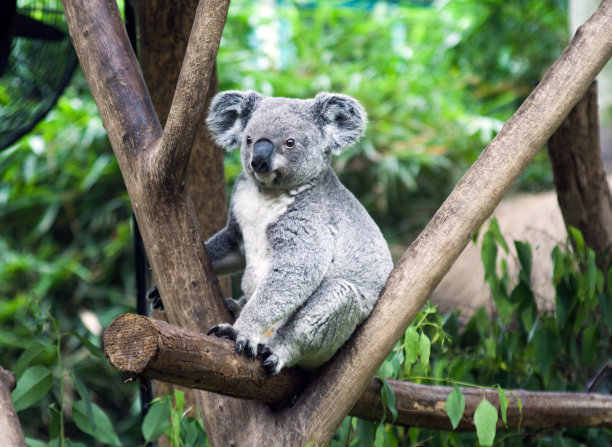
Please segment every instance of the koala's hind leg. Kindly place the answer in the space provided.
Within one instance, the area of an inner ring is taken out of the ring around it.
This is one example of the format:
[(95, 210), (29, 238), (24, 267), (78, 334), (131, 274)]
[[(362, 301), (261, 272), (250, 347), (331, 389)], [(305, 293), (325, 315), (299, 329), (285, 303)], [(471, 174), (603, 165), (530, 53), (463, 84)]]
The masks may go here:
[(315, 368), (327, 361), (350, 336), (356, 327), (365, 317), (366, 313), (361, 304), (361, 298), (356, 287), (344, 280), (332, 279), (323, 282), (301, 308), (282, 325), (269, 340), (265, 341), (265, 346), (262, 351), (262, 355), (265, 359), (264, 365), (271, 375), (278, 373), (282, 367), (289, 366), (296, 364), (306, 368)]

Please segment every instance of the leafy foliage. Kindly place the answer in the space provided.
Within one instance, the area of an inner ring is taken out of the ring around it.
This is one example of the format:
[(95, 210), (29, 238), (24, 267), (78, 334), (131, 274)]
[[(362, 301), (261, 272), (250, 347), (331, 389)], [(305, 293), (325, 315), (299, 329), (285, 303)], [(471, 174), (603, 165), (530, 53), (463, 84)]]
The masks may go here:
[(79, 74), (57, 106), (31, 134), (0, 154), (0, 213), (3, 223), (0, 235), (0, 364), (13, 370), (18, 377), (18, 387), (13, 393), (22, 425), (31, 445), (40, 445), (36, 439), (48, 439), (56, 445), (67, 445), (67, 439), (85, 445), (121, 445), (138, 439), (138, 407), (134, 405), (134, 385), (127, 386), (106, 361), (101, 350), (100, 332), (116, 315), (132, 310), (134, 277), (131, 254), (131, 211), (120, 174), (94, 103), (90, 97), (83, 77)]
[[(371, 115), (369, 133), (356, 149), (335, 161), (345, 183), (361, 198), (391, 239), (412, 232), (425, 222), (455, 182), (518, 104), (566, 42), (564, 1), (520, 0), (515, 2), (462, 0), (412, 3), (356, 2), (280, 2), (274, 11), (261, 6), (261, 2), (233, 1), (219, 59), (221, 88), (257, 89), (266, 94), (308, 97), (325, 88), (357, 96)], [(142, 424), (136, 384), (125, 384), (102, 356), (99, 331), (117, 315), (133, 309), (133, 274), (130, 206), (120, 173), (82, 75), (78, 74), (58, 106), (31, 134), (0, 155), (0, 362), (14, 371), (19, 380), (13, 396), (30, 446), (139, 445), (163, 432), (177, 445), (202, 445), (204, 437), (200, 423), (184, 416), (184, 404), (179, 394), (156, 401)], [(538, 389), (579, 389), (605, 355), (612, 325), (612, 303), (602, 287), (602, 276), (583, 244), (577, 259), (588, 267), (584, 276), (576, 266), (576, 256), (561, 248), (554, 252), (558, 318), (538, 314), (528, 280), (529, 246), (521, 246), (519, 254), (526, 279), (514, 287), (496, 261), (500, 234), (488, 241), (487, 279), (495, 291), (498, 314), (493, 318), (481, 310), (461, 329), (456, 315), (442, 316), (431, 306), (424, 308), (380, 369), (379, 376), (425, 381), (434, 380)], [(393, 427), (388, 420), (375, 423), (347, 417), (331, 445), (467, 445), (476, 443), (477, 434), (444, 433)], [(564, 430), (533, 434), (524, 444), (579, 443), (594, 445), (610, 437), (604, 430)], [(522, 188), (551, 184), (544, 156), (522, 178)], [(226, 174), (230, 181), (241, 170), (235, 153), (227, 155)], [(455, 394), (449, 413), (456, 420), (462, 397)], [(523, 445), (523, 434), (500, 440), (505, 445)], [(386, 408), (394, 408), (394, 394), (384, 386)], [(550, 342), (557, 343), (558, 351), (537, 354)], [(279, 43), (278, 52), (268, 51), (270, 41)]]
[[(280, 2), (272, 8), (263, 2), (233, 1), (219, 56), (219, 74), (221, 89), (254, 89), (269, 95), (312, 98), (319, 90), (337, 91), (357, 97), (364, 105), (370, 117), (368, 133), (355, 149), (341, 156), (335, 163), (343, 181), (360, 199), (389, 234), (406, 234), (422, 227), (462, 174), (531, 90), (533, 85), (559, 54), (567, 41), (565, 0), (543, 1), (459, 0), (434, 2), (427, 6), (420, 2)], [(544, 156), (522, 176), (522, 186), (551, 185), (550, 171)], [(235, 153), (230, 157), (231, 177), (239, 171), (239, 161)]]
[[(451, 424), (456, 428), (464, 413), (465, 401), (458, 386), (493, 387), (498, 390), (500, 407), (496, 409), (484, 396), (473, 417), (477, 433), (444, 432), (413, 428), (407, 429), (376, 423), (377, 438), (375, 443), (361, 442), (357, 423), (353, 421), (353, 436), (350, 443), (339, 443), (334, 445), (369, 446), (405, 446), (420, 443), (435, 446), (490, 445), (510, 446), (559, 445), (577, 446), (608, 445), (612, 440), (612, 431), (608, 429), (513, 430), (497, 437), (496, 425), (500, 417), (507, 424), (506, 411), (511, 401), (522, 413), (522, 404), (512, 389), (563, 391), (582, 391), (599, 367), (608, 361), (611, 354), (609, 309), (612, 302), (612, 292), (604, 287), (604, 272), (598, 269), (594, 252), (584, 245), (580, 232), (573, 228), (571, 232), (576, 252), (568, 247), (556, 247), (552, 252), (557, 305), (555, 314), (539, 312), (530, 282), (531, 249), (528, 243), (515, 242), (521, 269), (515, 284), (509, 277), (505, 262), (498, 255), (497, 248), (508, 251), (508, 245), (499, 231), (498, 222), (492, 221), (484, 239), (482, 254), (486, 278), (490, 286), (496, 309), (491, 316), (481, 309), (461, 328), (456, 314), (442, 316), (429, 304), (422, 310), (379, 370), (384, 377), (423, 382), (449, 382), (454, 386), (445, 403)], [(430, 355), (422, 356), (419, 340), (425, 336), (431, 339)], [(604, 384), (603, 392), (609, 392), (609, 384)], [(612, 278), (612, 265), (606, 274)]]

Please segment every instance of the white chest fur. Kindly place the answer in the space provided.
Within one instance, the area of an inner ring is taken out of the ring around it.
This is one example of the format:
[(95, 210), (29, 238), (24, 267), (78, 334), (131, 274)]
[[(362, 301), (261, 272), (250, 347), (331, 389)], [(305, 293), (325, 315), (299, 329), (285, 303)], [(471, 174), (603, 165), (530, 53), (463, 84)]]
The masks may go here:
[(248, 300), (265, 275), (269, 267), (271, 251), (267, 235), (267, 230), (269, 226), (277, 221), (286, 211), (288, 207), (294, 200), (293, 195), (282, 192), (262, 192), (252, 180), (248, 179), (237, 184), (232, 198), (233, 202), (233, 212), (242, 231), (246, 261), (246, 267), (242, 281), (242, 289)]

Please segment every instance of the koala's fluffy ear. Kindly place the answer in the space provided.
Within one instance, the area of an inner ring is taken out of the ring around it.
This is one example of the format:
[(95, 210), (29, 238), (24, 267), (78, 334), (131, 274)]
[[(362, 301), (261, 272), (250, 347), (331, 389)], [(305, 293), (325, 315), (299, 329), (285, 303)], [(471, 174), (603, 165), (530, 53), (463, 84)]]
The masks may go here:
[(228, 150), (233, 149), (240, 145), (242, 134), (253, 112), (258, 106), (263, 96), (256, 92), (252, 91), (245, 92), (235, 91), (226, 91), (217, 94), (213, 99), (210, 107), (208, 117), (206, 121), (209, 129), (213, 137), (218, 144)]
[(367, 122), (367, 115), (364, 109), (356, 99), (346, 95), (321, 92), (315, 96), (312, 111), (318, 123), (326, 136), (327, 136), (330, 148), (334, 154), (338, 154), (344, 149), (356, 143), (364, 133)]

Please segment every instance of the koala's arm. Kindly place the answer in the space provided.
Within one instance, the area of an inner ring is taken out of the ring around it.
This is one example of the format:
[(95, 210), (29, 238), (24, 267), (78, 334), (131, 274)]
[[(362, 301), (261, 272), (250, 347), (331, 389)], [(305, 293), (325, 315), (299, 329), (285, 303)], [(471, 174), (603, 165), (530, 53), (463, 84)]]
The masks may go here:
[(243, 269), (245, 265), (245, 257), (243, 251), (243, 241), (241, 232), (234, 215), (230, 209), (228, 220), (225, 227), (210, 238), (205, 244), (206, 250), (211, 260), (215, 273), (223, 275), (233, 273)]
[(237, 331), (260, 335), (275, 323), (292, 314), (312, 295), (322, 282), (332, 262), (334, 249), (334, 235), (331, 227), (313, 225), (300, 219), (293, 219), (286, 221), (280, 221), (272, 228), (268, 230), (272, 253), (268, 270), (243, 309), (234, 326)]

